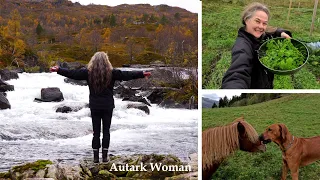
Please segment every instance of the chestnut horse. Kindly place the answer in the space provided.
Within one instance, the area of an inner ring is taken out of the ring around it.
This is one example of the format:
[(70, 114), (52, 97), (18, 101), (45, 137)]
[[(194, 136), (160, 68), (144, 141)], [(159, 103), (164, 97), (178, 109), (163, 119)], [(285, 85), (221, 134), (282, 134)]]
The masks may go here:
[(256, 152), (260, 151), (264, 152), (266, 150), (266, 146), (259, 140), (258, 134), (254, 128), (247, 122), (246, 122), (242, 116), (230, 124), (225, 126), (210, 128), (202, 132), (202, 180), (210, 179), (213, 173), (217, 170), (219, 166), (226, 157), (234, 153), (238, 149), (249, 152)]

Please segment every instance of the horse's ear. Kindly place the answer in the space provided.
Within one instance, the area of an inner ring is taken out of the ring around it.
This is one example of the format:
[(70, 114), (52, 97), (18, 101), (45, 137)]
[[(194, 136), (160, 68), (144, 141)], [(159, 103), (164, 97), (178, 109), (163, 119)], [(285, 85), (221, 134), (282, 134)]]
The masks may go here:
[(280, 131), (282, 139), (285, 140), (288, 133), (288, 128), (284, 125), (286, 124), (279, 124)]
[(244, 120), (244, 116), (242, 114), (241, 117), (237, 118), (236, 121), (239, 121)]
[(238, 130), (240, 134), (241, 134), (245, 133), (245, 129), (244, 125), (240, 122), (238, 122), (237, 127)]

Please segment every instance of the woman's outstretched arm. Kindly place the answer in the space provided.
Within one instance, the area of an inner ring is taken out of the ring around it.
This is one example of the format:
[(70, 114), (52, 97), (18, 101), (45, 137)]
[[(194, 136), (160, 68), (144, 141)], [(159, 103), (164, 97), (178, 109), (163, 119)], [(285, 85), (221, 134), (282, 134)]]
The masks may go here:
[(147, 79), (150, 75), (151, 77), (151, 72), (139, 71), (123, 71), (115, 69), (114, 68), (112, 75), (113, 75), (113, 79), (117, 80), (121, 80), (126, 81), (134, 79), (142, 78), (146, 77)]
[(87, 80), (88, 78), (88, 70), (85, 68), (73, 70), (69, 70), (64, 68), (60, 68), (59, 66), (54, 66), (50, 68), (51, 73), (52, 72), (56, 72), (61, 75), (72, 79), (79, 80)]

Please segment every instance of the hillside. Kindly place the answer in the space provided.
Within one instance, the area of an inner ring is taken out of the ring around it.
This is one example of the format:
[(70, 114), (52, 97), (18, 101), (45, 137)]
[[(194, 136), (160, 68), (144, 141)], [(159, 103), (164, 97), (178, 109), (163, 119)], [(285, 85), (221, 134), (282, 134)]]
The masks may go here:
[[(202, 26), (202, 49), (202, 66), (203, 82), (202, 87), (205, 89), (220, 89), (223, 76), (229, 67), (231, 62), (231, 49), (237, 36), (238, 29), (242, 26), (241, 21), (241, 13), (246, 5), (254, 1), (251, 0), (229, 0), (217, 1), (203, 0), (202, 17), (203, 21)], [(320, 25), (318, 21), (315, 22), (312, 36), (310, 36), (311, 19), (312, 19), (314, 1), (303, 0), (293, 1), (289, 20), (287, 23), (287, 18), (289, 3), (289, 1), (281, 0), (277, 1), (271, 0), (259, 0), (256, 2), (261, 2), (265, 4), (269, 7), (271, 15), (268, 25), (274, 27), (280, 27), (288, 30), (292, 32), (293, 38), (306, 42), (318, 42), (320, 38), (320, 34), (319, 31)], [(301, 70), (292, 76), (288, 75), (284, 76), (280, 75), (275, 75), (274, 85), (274, 89), (319, 89), (320, 71), (320, 59), (319, 57), (320, 53), (315, 52), (311, 52), (308, 62)], [(316, 15), (320, 14), (319, 7)]]
[(215, 104), (216, 102), (217, 107), (219, 105), (219, 101), (216, 101), (212, 99), (208, 98), (202, 97), (202, 107), (205, 108), (212, 108), (214, 102)]
[[(240, 107), (223, 108), (207, 109), (203, 109), (202, 118), (202, 129), (224, 125), (229, 123), (242, 115), (244, 115), (245, 120), (252, 124), (259, 134), (260, 134), (270, 125), (274, 123), (284, 123), (292, 134), (297, 137), (310, 137), (319, 135), (320, 121), (319, 122), (320, 113), (319, 109), (320, 105), (320, 94), (292, 94), (287, 96), (266, 102), (248, 106)], [(220, 166), (218, 170), (214, 175), (214, 179), (280, 179), (281, 167), (282, 163), (281, 158), (281, 152), (279, 148), (275, 143), (267, 144), (267, 152), (253, 155), (251, 154), (239, 151)], [(314, 180), (319, 178), (320, 168), (319, 162), (299, 169), (300, 170), (299, 179), (305, 179)]]
[(193, 13), (181, 8), (164, 5), (152, 6), (148, 4), (129, 5), (125, 4), (113, 7), (102, 5), (92, 5), (85, 6), (66, 0), (0, 0), (0, 67), (13, 66), (25, 67), (42, 66), (47, 66), (57, 60), (70, 62), (71, 61), (80, 61), (87, 64), (94, 52), (99, 51), (107, 51), (110, 57), (112, 64), (116, 67), (126, 64), (148, 64), (151, 62), (159, 61), (163, 63), (181, 66), (197, 66), (198, 30), (197, 24), (198, 20), (197, 14)]

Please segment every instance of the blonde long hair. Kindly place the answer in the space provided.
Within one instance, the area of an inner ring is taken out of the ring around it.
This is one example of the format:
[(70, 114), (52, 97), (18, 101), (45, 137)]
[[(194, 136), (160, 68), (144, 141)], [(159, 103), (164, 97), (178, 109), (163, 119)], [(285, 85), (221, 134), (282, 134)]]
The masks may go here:
[(270, 12), (267, 6), (261, 3), (255, 2), (252, 3), (246, 6), (243, 12), (242, 13), (242, 18), (241, 16), (242, 22), (243, 23), (241, 24), (246, 25), (245, 21), (248, 19), (249, 19), (253, 16), (256, 11), (262, 11), (266, 13), (268, 17), (269, 20), (270, 18)]
[(239, 135), (237, 126), (239, 122), (244, 126), (246, 134), (249, 140), (253, 143), (258, 141), (258, 134), (254, 128), (249, 123), (245, 121), (243, 117), (237, 119), (230, 124), (225, 126), (210, 128), (202, 132), (202, 168), (207, 169), (215, 163), (220, 163), (228, 156), (234, 153), (238, 149), (240, 148)]
[(103, 52), (96, 52), (92, 57), (88, 64), (89, 78), (88, 76), (89, 82), (95, 94), (102, 93), (103, 89), (107, 88), (111, 81), (112, 77), (112, 70), (113, 68), (109, 60), (107, 53)]

